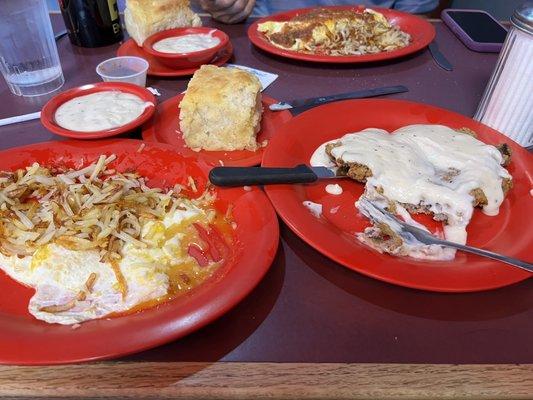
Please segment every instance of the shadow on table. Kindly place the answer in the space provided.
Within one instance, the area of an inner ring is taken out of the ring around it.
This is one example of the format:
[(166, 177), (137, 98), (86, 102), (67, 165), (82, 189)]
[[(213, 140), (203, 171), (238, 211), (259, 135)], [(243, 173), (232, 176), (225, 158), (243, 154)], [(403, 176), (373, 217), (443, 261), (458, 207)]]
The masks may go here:
[(488, 320), (506, 317), (526, 311), (533, 306), (533, 297), (531, 293), (531, 283), (526, 281), (496, 290), (482, 292), (457, 294), (429, 292), (401, 287), (372, 279), (342, 266), (313, 249), (283, 224), (281, 228), (282, 235), (289, 247), (311, 268), (318, 274), (346, 292), (351, 294), (380, 307), (400, 313), (428, 319), (452, 321), (477, 321)]
[[(274, 54), (258, 48), (252, 44), (250, 44), (251, 48), (250, 52), (254, 58), (259, 59), (264, 64), (269, 65), (271, 60), (273, 60), (297, 67), (303, 67), (303, 66), (321, 71), (323, 73), (324, 69), (351, 70), (362, 68), (375, 67), (379, 67), (395, 65), (395, 72), (399, 72), (412, 69), (412, 64), (406, 62), (424, 56), (425, 52), (430, 52), (426, 47), (414, 53), (396, 58), (380, 61), (352, 63), (339, 63), (317, 62), (313, 62), (293, 59), (279, 55)], [(429, 60), (432, 57), (428, 54)]]
[(247, 339), (261, 324), (268, 315), (276, 302), (283, 284), (285, 272), (285, 258), (282, 245), (278, 247), (278, 251), (270, 269), (255, 289), (241, 302), (232, 310), (211, 324), (181, 339), (145, 352), (140, 353), (121, 359), (125, 361), (174, 362), (216, 362), (229, 353)]

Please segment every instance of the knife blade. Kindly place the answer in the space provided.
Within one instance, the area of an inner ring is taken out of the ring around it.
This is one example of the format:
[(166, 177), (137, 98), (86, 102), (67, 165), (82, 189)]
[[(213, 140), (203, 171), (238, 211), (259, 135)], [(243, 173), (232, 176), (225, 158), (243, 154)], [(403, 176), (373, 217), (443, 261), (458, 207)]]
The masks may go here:
[(436, 42), (432, 41), (428, 46), (431, 54), (436, 63), (442, 68), (447, 71), (453, 71), (453, 66), (440, 51)]
[(65, 30), (58, 32), (54, 37), (56, 42), (62, 38), (64, 36), (68, 34), (68, 31), (66, 30)]
[(227, 187), (234, 186), (247, 186), (277, 184), (306, 183), (311, 183), (321, 179), (344, 178), (344, 176), (337, 176), (336, 171), (326, 167), (311, 167), (303, 164), (292, 168), (249, 167), (216, 167), (211, 170), (209, 174), (209, 179), (211, 183), (217, 186), (223, 186)]
[(277, 111), (290, 109), (307, 106), (307, 107), (319, 105), (335, 101), (347, 99), (353, 99), (373, 97), (390, 94), (407, 92), (408, 88), (399, 84), (398, 86), (389, 86), (357, 91), (327, 96), (304, 99), (296, 99), (285, 102), (276, 103), (269, 106), (270, 110)]

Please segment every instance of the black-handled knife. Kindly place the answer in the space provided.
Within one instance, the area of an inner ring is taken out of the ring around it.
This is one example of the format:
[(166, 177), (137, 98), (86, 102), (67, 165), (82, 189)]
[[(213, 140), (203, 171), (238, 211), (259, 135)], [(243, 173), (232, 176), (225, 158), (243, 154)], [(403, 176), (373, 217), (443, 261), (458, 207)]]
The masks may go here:
[(335, 101), (349, 99), (369, 98), (384, 95), (407, 92), (408, 88), (399, 84), (398, 86), (389, 86), (357, 91), (327, 96), (304, 99), (297, 99), (285, 102), (276, 103), (269, 106), (270, 110), (275, 111), (285, 110), (300, 107), (308, 107), (315, 106)]
[(437, 64), (442, 68), (447, 71), (453, 71), (453, 67), (452, 65), (440, 51), (436, 42), (432, 41), (428, 46), (430, 53)]
[(211, 183), (217, 186), (244, 186), (301, 183), (311, 183), (321, 179), (340, 178), (336, 175), (335, 171), (325, 167), (311, 167), (302, 164), (292, 168), (249, 167), (216, 167), (211, 170), (209, 174), (209, 179)]

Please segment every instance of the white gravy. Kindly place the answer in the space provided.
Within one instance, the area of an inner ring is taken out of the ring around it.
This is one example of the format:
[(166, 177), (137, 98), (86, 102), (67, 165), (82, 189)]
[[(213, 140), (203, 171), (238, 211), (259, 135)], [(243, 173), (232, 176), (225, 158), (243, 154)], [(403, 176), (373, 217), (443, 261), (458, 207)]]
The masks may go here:
[[(497, 215), (504, 196), (502, 185), (503, 178), (512, 178), (507, 170), (501, 166), (502, 155), (495, 147), (484, 143), (471, 136), (440, 125), (411, 125), (399, 129), (391, 134), (381, 129), (369, 128), (359, 132), (346, 134), (342, 138), (325, 143), (319, 147), (311, 157), (311, 165), (332, 167), (334, 164), (325, 152), (325, 145), (334, 141), (341, 144), (332, 150), (332, 155), (348, 163), (355, 162), (369, 167), (373, 175), (367, 179), (365, 196), (367, 192), (375, 193), (375, 189), (381, 188), (386, 199), (401, 203), (428, 206), (433, 213), (446, 215), (448, 223), (443, 227), (446, 239), (464, 244), (466, 240), (466, 228), (472, 216), (473, 210), (473, 198), (470, 192), (479, 187), (486, 195), (488, 204), (482, 208), (486, 215)], [(444, 179), (444, 175), (453, 173), (449, 180)]]
[[(401, 226), (396, 221), (385, 214), (378, 212), (369, 204), (370, 202), (381, 209), (385, 209), (389, 205), (389, 200), (385, 197), (376, 192), (374, 188), (367, 186), (365, 192), (355, 204), (355, 207), (366, 217), (372, 221), (374, 226), (380, 223), (384, 223), (389, 226), (392, 230), (401, 236), (403, 242), (402, 246), (391, 251), (391, 254), (402, 256), (408, 256), (419, 259), (432, 260), (452, 260), (455, 256), (456, 251), (455, 249), (438, 245), (426, 245), (420, 242), (410, 234), (402, 234)], [(429, 232), (427, 228), (413, 219), (407, 210), (399, 204), (396, 204), (397, 215), (407, 223), (414, 226)], [(367, 237), (375, 228), (371, 227), (362, 232), (356, 234), (357, 239), (378, 251), (383, 252), (374, 242)]]
[(190, 34), (188, 35), (166, 38), (157, 42), (152, 46), (154, 50), (164, 53), (188, 53), (208, 49), (216, 46), (220, 43), (220, 39), (209, 34)]
[(90, 132), (112, 129), (126, 124), (134, 120), (140, 116), (148, 106), (153, 106), (153, 103), (145, 102), (139, 97), (135, 95), (118, 91), (103, 91), (77, 97), (66, 102), (57, 109), (55, 115), (55, 120), (58, 125), (66, 129), (75, 131)]
[(308, 201), (303, 201), (302, 203), (310, 212), (314, 217), (319, 218), (322, 214), (322, 208), (323, 210), (322, 204), (312, 202), (307, 200)]
[(328, 184), (327, 186), (326, 184), (325, 191), (328, 193), (334, 195), (339, 195), (343, 193), (343, 189), (340, 185), (336, 184)]

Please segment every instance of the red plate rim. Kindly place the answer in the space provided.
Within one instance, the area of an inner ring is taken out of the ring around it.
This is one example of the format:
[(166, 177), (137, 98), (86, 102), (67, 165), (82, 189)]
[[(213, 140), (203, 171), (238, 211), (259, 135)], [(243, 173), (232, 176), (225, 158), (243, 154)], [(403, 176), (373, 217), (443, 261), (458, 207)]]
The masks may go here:
[[(227, 158), (227, 154), (235, 153), (230, 151), (226, 152), (222, 151), (207, 151), (203, 150), (196, 152), (184, 147), (174, 147), (178, 151), (187, 151), (187, 156), (198, 158), (217, 166), (219, 165), (219, 161), (223, 162), (225, 166), (243, 167), (254, 166), (261, 164), (262, 159), (264, 152), (268, 147), (268, 143), (267, 146), (257, 149), (250, 157), (237, 160), (232, 160)], [(160, 142), (156, 133), (159, 115), (161, 111), (167, 104), (179, 101), (184, 97), (184, 92), (166, 100), (157, 106), (154, 117), (150, 123), (144, 125), (142, 131), (142, 137), (144, 141), (163, 143), (171, 145), (175, 145), (174, 143), (164, 142)], [(269, 113), (275, 113), (275, 117), (282, 119), (284, 124), (292, 118), (290, 111), (284, 110), (282, 111), (266, 111)], [(280, 102), (269, 96), (261, 94), (263, 107)], [(179, 109), (175, 112), (179, 114)], [(268, 138), (271, 139), (273, 135)]]
[[(279, 240), (279, 230), (277, 217), (266, 195), (258, 187), (246, 192), (242, 188), (220, 189), (216, 190), (224, 204), (234, 204), (234, 216), (238, 224), (235, 233), (235, 259), (211, 279), (201, 285), (190, 294), (141, 312), (114, 318), (95, 320), (83, 323), (79, 329), (52, 324), (47, 324), (28, 315), (14, 315), (8, 311), (0, 310), (0, 364), (35, 365), (61, 364), (113, 358), (145, 350), (182, 337), (202, 327), (223, 315), (249, 294), (267, 272), (276, 253)], [(179, 154), (169, 146), (130, 139), (112, 139), (87, 142), (77, 141), (47, 142), (0, 151), (0, 170), (9, 165), (17, 166), (31, 161), (59, 161), (63, 159), (71, 163), (94, 160), (100, 154), (117, 154), (120, 168), (130, 168), (132, 164), (137, 165), (140, 171), (150, 169), (155, 177), (177, 177), (177, 170), (181, 179), (194, 173), (195, 179), (205, 184), (210, 166)], [(14, 290), (24, 290), (0, 271), (0, 284), (16, 285)], [(139, 152), (142, 143), (144, 148)]]
[[(400, 11), (377, 7), (351, 6), (325, 6), (323, 7), (311, 7), (298, 9), (280, 13), (262, 18), (252, 23), (248, 29), (248, 37), (253, 44), (263, 50), (272, 54), (288, 58), (312, 62), (329, 63), (361, 63), (388, 60), (405, 56), (416, 52), (426, 47), (434, 39), (436, 32), (434, 27), (427, 21), (417, 16)], [(399, 18), (417, 27), (412, 29), (403, 27), (402, 29), (410, 33), (412, 38), (417, 32), (419, 36), (415, 36), (416, 40), (407, 46), (393, 51), (362, 55), (343, 56), (318, 55), (302, 53), (290, 50), (284, 50), (269, 43), (257, 29), (258, 24), (269, 21), (286, 21), (299, 14), (308, 12), (317, 8), (323, 8), (345, 10), (355, 10), (363, 8), (370, 8), (383, 14), (388, 19)]]
[[(149, 120), (155, 112), (156, 100), (153, 94), (145, 88), (130, 83), (114, 82), (100, 82), (81, 86), (70, 89), (55, 96), (46, 103), (42, 109), (40, 119), (45, 128), (54, 133), (60, 136), (83, 140), (105, 138), (119, 135), (132, 130)], [(109, 91), (112, 90), (119, 91), (136, 95), (146, 102), (152, 103), (152, 106), (146, 107), (142, 114), (134, 120), (124, 125), (112, 129), (89, 132), (83, 132), (66, 129), (56, 124), (55, 119), (55, 113), (62, 104), (74, 98), (98, 92)]]
[[(305, 185), (273, 185), (264, 187), (278, 214), (283, 220), (299, 237), (324, 255), (348, 268), (373, 278), (390, 283), (411, 288), (439, 292), (470, 292), (494, 289), (522, 281), (531, 277), (530, 273), (486, 259), (478, 258), (467, 253), (459, 254), (453, 262), (439, 262), (419, 261), (377, 253), (350, 237), (346, 240), (340, 234), (339, 228), (329, 222), (320, 223), (301, 205), (302, 197), (297, 190), (306, 192)], [(489, 142), (506, 142), (511, 146), (515, 164), (513, 178), (520, 178), (522, 187), (518, 187), (516, 180), (513, 190), (523, 192), (521, 207), (532, 207), (524, 199), (533, 185), (533, 158), (527, 151), (507, 137), (489, 127), (462, 115), (444, 109), (410, 101), (379, 99), (341, 101), (314, 108), (299, 115), (287, 123), (273, 139), (263, 158), (262, 166), (273, 167), (292, 166), (303, 163), (309, 163), (308, 159), (299, 159), (279, 150), (302, 144), (303, 148), (308, 141), (297, 141), (299, 130), (306, 126), (316, 126), (319, 130), (325, 128), (316, 121), (331, 121), (326, 115), (348, 115), (357, 120), (357, 113), (368, 113), (373, 109), (382, 113), (385, 107), (404, 109), (411, 109), (411, 119), (419, 119), (419, 122), (402, 123), (402, 118), (394, 115), (390, 119), (388, 124), (381, 113), (376, 119), (375, 127), (391, 130), (391, 125), (398, 127), (412, 123), (444, 123), (441, 119), (457, 121), (458, 126), (453, 128), (466, 127), (472, 129), (482, 136), (482, 140), (490, 138)], [(520, 250), (508, 255), (520, 258), (527, 258), (532, 236), (524, 237), (519, 242), (514, 234), (505, 240), (519, 243)], [(426, 267), (444, 267), (444, 263), (451, 268), (468, 264), (469, 269), (464, 269), (463, 277), (455, 275), (432, 277), (435, 272), (447, 274), (452, 270), (430, 270)], [(321, 141), (330, 140), (340, 136), (338, 127), (336, 132), (331, 134), (317, 135)], [(476, 281), (481, 270), (485, 273), (484, 280), (480, 282)], [(399, 276), (400, 269), (404, 273), (415, 276)], [(348, 122), (339, 122), (340, 128)], [(504, 254), (506, 248), (498, 250)], [(416, 276), (421, 271), (422, 278)], [(311, 137), (307, 128), (307, 137)], [(414, 265), (413, 270), (407, 270)], [(287, 158), (291, 160), (289, 166)], [(307, 148), (302, 152), (307, 153)]]
[[(193, 75), (195, 71), (199, 69), (200, 66), (192, 68), (171, 70), (172, 69), (164, 65), (158, 65), (156, 70), (154, 67), (152, 59), (158, 62), (154, 57), (147, 53), (140, 47), (136, 44), (134, 40), (130, 38), (121, 44), (117, 51), (117, 56), (137, 56), (146, 59), (149, 63), (148, 76), (169, 77), (180, 77)], [(210, 65), (221, 66), (230, 60), (233, 54), (234, 47), (230, 40), (225, 48), (220, 51), (214, 60), (206, 65)], [(136, 50), (131, 52), (130, 47)]]

